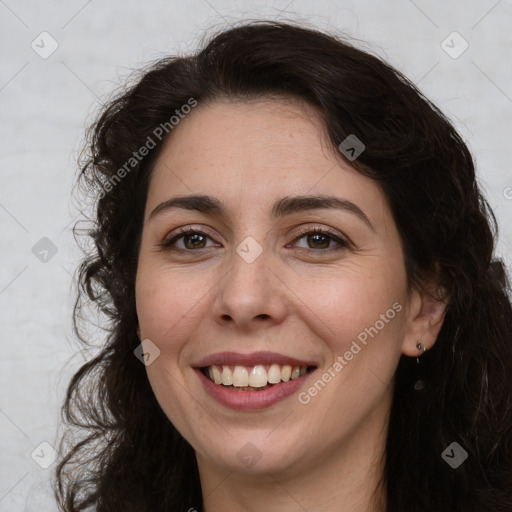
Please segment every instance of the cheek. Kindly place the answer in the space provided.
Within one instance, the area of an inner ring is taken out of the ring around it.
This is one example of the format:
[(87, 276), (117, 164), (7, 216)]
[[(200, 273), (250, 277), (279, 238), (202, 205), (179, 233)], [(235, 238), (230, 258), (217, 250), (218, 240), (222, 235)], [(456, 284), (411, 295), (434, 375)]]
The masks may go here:
[(163, 267), (140, 267), (137, 275), (136, 288), (136, 297), (137, 313), (142, 336), (161, 343), (171, 338), (179, 340), (188, 334), (204, 313), (204, 308), (208, 299), (208, 292), (213, 288), (207, 273), (185, 269), (178, 271)]
[[(142, 339), (149, 339), (159, 348), (159, 355), (146, 369), (149, 381), (158, 402), (170, 420), (180, 432), (190, 433), (191, 418), (198, 418), (199, 423), (204, 420), (200, 409), (190, 397), (180, 366), (180, 359), (186, 350), (188, 341), (194, 334), (205, 314), (204, 309), (212, 285), (204, 274), (185, 269), (180, 271), (159, 265), (145, 265), (142, 260), (139, 266), (136, 282), (136, 300), (137, 312)], [(202, 426), (207, 430), (207, 425)]]
[(308, 303), (309, 309), (307, 322), (331, 353), (332, 358), (298, 398), (309, 412), (310, 428), (315, 429), (320, 423), (326, 432), (350, 432), (369, 414), (383, 406), (400, 357), (405, 321), (404, 283), (398, 273), (394, 280), (385, 272), (373, 272), (371, 278), (363, 278), (361, 274), (331, 280), (329, 285), (323, 287), (323, 293), (311, 298)]
[[(346, 269), (321, 280), (317, 293), (309, 293), (299, 292), (305, 305), (304, 312), (308, 317), (307, 321), (314, 329), (317, 335), (328, 344), (334, 354), (343, 354), (357, 337), (364, 342), (365, 337), (373, 339), (376, 328), (380, 337), (391, 338), (398, 344), (404, 321), (403, 309), (405, 298), (405, 272), (398, 269), (389, 269), (381, 262), (378, 266), (355, 270)], [(315, 289), (308, 286), (308, 290)], [(373, 335), (368, 334), (369, 329)]]

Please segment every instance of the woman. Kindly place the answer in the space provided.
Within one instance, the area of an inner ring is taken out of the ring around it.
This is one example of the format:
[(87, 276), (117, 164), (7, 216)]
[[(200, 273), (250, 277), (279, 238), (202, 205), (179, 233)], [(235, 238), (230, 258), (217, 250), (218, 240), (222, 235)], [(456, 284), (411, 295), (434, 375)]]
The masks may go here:
[[(512, 511), (512, 312), (501, 267), (492, 262), (496, 220), (477, 186), (471, 154), (448, 120), (400, 72), (339, 38), (290, 24), (256, 21), (220, 33), (193, 57), (161, 59), (106, 107), (90, 133), (90, 150), (82, 163), (81, 183), (97, 203), (95, 226), (90, 232), (97, 249), (80, 266), (81, 291), (110, 318), (110, 331), (102, 352), (78, 371), (70, 384), (64, 410), (68, 422), (82, 433), (62, 459), (56, 473), (61, 510), (144, 511), (290, 510), (420, 512)], [(77, 297), (75, 321), (84, 302)]]

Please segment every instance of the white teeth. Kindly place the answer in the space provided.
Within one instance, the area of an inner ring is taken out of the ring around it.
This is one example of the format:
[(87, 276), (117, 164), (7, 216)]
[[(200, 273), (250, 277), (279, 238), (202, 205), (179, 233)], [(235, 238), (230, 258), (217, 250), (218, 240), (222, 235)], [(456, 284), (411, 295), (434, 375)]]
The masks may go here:
[(281, 366), (275, 363), (270, 365), (267, 372), (264, 365), (256, 365), (250, 368), (243, 366), (234, 366), (232, 371), (230, 366), (224, 365), (220, 367), (215, 365), (208, 367), (207, 372), (211, 380), (217, 384), (221, 384), (225, 386), (233, 386), (239, 388), (245, 387), (262, 388), (270, 384), (277, 384), (282, 381), (285, 382), (302, 377), (307, 373), (307, 367), (285, 365)]
[(242, 366), (235, 366), (232, 381), (233, 379), (232, 385), (236, 387), (244, 387), (249, 385), (249, 376), (246, 368)]
[(222, 375), (222, 384), (225, 385), (232, 385), (233, 383), (233, 374), (231, 370), (228, 366), (223, 366)]
[(249, 386), (258, 388), (266, 386), (268, 382), (267, 381), (268, 377), (265, 368), (262, 366), (254, 366), (250, 373), (249, 378)]
[(281, 370), (280, 366), (276, 364), (272, 364), (269, 369), (268, 374), (268, 383), (275, 384), (280, 382), (281, 380)]
[(285, 365), (282, 367), (281, 374), (281, 380), (283, 380), (285, 382), (289, 381), (291, 375), (292, 369), (290, 365)]
[(213, 374), (214, 382), (217, 384), (221, 384), (222, 382), (221, 374), (217, 367), (215, 366), (213, 366)]

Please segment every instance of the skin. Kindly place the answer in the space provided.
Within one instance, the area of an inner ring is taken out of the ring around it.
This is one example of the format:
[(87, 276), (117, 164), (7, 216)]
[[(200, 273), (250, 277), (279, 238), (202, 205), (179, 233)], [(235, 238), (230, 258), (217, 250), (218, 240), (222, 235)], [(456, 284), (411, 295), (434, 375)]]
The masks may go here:
[[(315, 109), (295, 99), (271, 98), (254, 101), (219, 101), (198, 105), (172, 132), (159, 157), (149, 186), (136, 281), (136, 297), (140, 340), (150, 339), (161, 353), (146, 369), (153, 391), (166, 415), (196, 451), (204, 499), (204, 511), (229, 510), (284, 512), (301, 510), (362, 512), (384, 509), (385, 492), (377, 484), (382, 475), (386, 434), (393, 389), (393, 377), (401, 354), (418, 357), (417, 341), (430, 348), (435, 342), (444, 317), (445, 305), (423, 292), (408, 289), (401, 241), (386, 198), (380, 187), (339, 158), (327, 141), (323, 125)], [(322, 390), (303, 405), (295, 394), (263, 411), (239, 412), (212, 401), (191, 366), (202, 358), (221, 351), (273, 351), (316, 363), (319, 368), (302, 391), (306, 391), (351, 345), (360, 333), (377, 322), (397, 302), (403, 307)], [(277, 219), (271, 218), (271, 204), (285, 196), (312, 195), (335, 195), (356, 204), (368, 218), (373, 229), (352, 212), (331, 209), (305, 210)], [(173, 209), (149, 219), (150, 212), (168, 198), (192, 194), (212, 195), (226, 204), (227, 216), (220, 217), (191, 210)], [(255, 238), (263, 252), (250, 264), (235, 251), (246, 237)], [(207, 238), (181, 238), (164, 251), (159, 245), (181, 228), (203, 229)], [(320, 226), (352, 242), (345, 248), (329, 237), (311, 238), (302, 232)], [(248, 468), (236, 455), (248, 443), (253, 443), (261, 457)]]

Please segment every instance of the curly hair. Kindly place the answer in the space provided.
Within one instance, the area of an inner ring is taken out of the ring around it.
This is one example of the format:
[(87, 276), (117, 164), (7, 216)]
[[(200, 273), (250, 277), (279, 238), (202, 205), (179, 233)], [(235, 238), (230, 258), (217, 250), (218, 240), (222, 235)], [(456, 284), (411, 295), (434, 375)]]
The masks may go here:
[[(351, 133), (363, 141), (367, 149), (350, 166), (378, 183), (388, 198), (403, 244), (409, 286), (420, 286), (426, 277), (435, 275), (444, 290), (447, 307), (444, 323), (433, 348), (417, 363), (415, 358), (402, 356), (396, 369), (394, 393), (386, 445), (384, 476), (388, 512), (512, 512), (512, 314), (508, 278), (502, 265), (492, 260), (498, 227), (494, 214), (478, 186), (472, 156), (450, 121), (399, 71), (340, 36), (289, 23), (254, 21), (217, 33), (192, 55), (166, 57), (150, 64), (105, 105), (88, 132), (77, 183), (94, 202), (94, 219), (86, 238), (94, 241), (93, 251), (85, 255), (78, 270), (78, 292), (73, 313), (73, 325), (80, 342), (89, 345), (77, 322), (87, 299), (105, 318), (106, 339), (98, 354), (80, 368), (70, 381), (62, 412), (73, 438), (61, 441), (61, 458), (55, 473), (57, 498), (62, 511), (77, 512), (93, 505), (98, 512), (164, 512), (202, 508), (201, 486), (194, 450), (166, 417), (153, 394), (144, 366), (133, 354), (140, 342), (136, 332), (135, 282), (148, 186), (154, 165), (165, 140), (172, 135), (169, 118), (192, 99), (202, 104), (222, 98), (260, 98), (276, 94), (297, 97), (318, 108), (334, 150)], [(468, 452), (468, 459), (454, 471), (440, 456), (444, 449), (456, 440)], [(134, 153), (151, 139), (155, 146), (144, 158), (134, 159)], [(155, 127), (166, 126), (166, 136), (155, 137)], [(419, 367), (424, 386), (416, 386)]]

